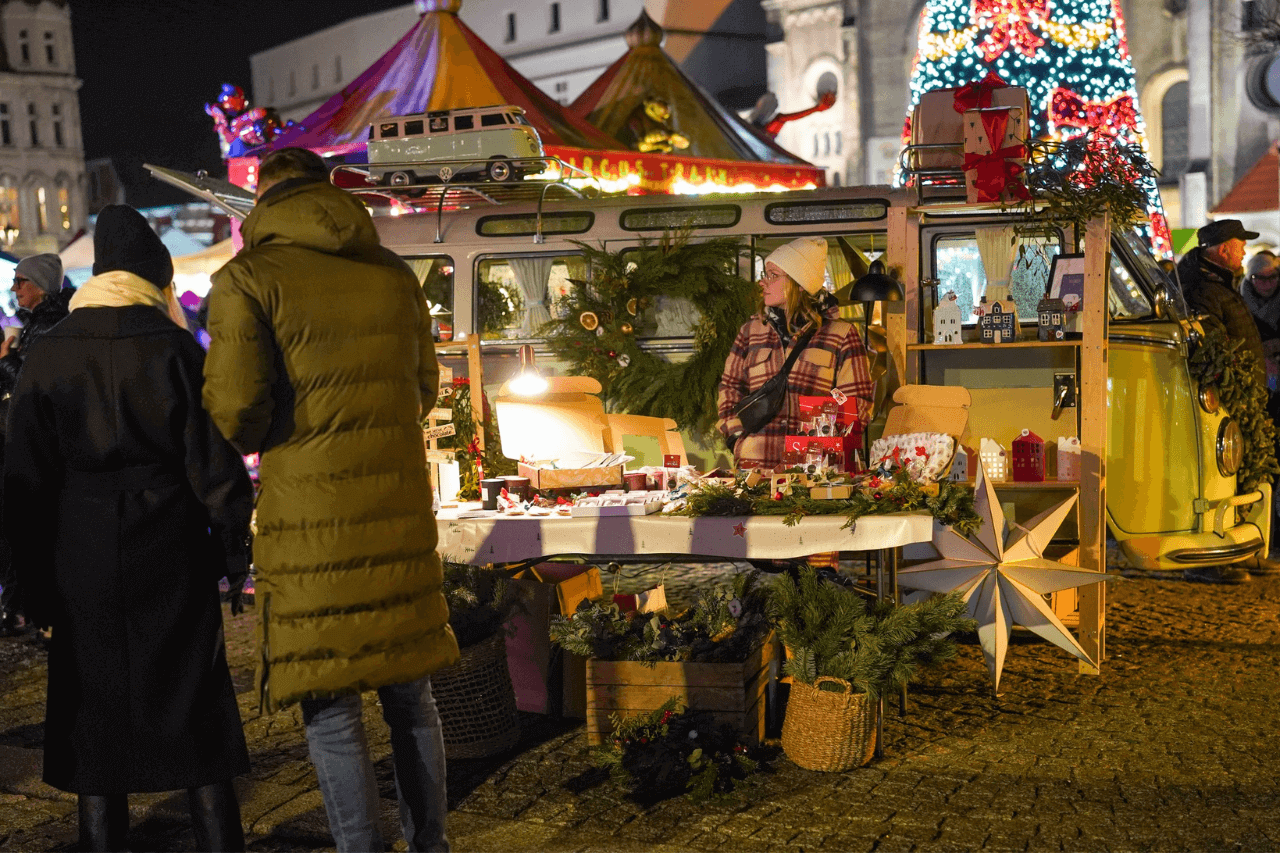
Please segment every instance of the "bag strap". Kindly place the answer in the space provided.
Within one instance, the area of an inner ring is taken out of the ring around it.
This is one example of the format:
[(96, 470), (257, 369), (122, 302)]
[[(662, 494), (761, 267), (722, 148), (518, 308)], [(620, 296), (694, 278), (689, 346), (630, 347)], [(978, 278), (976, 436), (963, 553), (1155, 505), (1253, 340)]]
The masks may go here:
[(807, 332), (797, 339), (783, 365), (779, 373), (785, 380), (789, 375), (794, 364), (802, 350), (804, 349), (817, 331), (817, 326), (811, 325)]

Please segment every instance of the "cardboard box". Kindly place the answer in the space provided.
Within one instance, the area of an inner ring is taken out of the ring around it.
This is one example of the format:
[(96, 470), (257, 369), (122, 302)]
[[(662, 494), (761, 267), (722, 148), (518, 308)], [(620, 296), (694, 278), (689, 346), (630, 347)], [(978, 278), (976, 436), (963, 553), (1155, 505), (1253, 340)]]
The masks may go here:
[[(1025, 166), (1027, 152), (1023, 142), (1026, 138), (1025, 111), (1017, 107), (967, 110), (963, 115), (964, 133), (964, 150), (967, 155), (989, 155), (993, 152), (1014, 148), (1019, 152), (1019, 156), (999, 158), (976, 169), (965, 170), (966, 199), (969, 203), (1007, 201), (1015, 197), (1009, 188), (994, 194), (985, 183), (986, 179), (1007, 181), (1009, 186), (1022, 183), (1021, 168), (1005, 170), (1003, 164), (1015, 164), (1019, 167)], [(990, 138), (985, 121), (1002, 113), (1007, 117), (1004, 133), (999, 140)]]
[(583, 600), (600, 597), (603, 593), (599, 569), (594, 566), (564, 563), (543, 563), (516, 574), (512, 581), (527, 591), (526, 612), (517, 611), (508, 625), (515, 632), (507, 638), (507, 661), (519, 710), (579, 718), (585, 717), (585, 659), (564, 652), (550, 641), (549, 631), (551, 615), (572, 613)]
[[(912, 145), (931, 144), (948, 144), (951, 148), (920, 151), (915, 155), (913, 167), (925, 169), (963, 169), (964, 115), (955, 110), (955, 95), (958, 87), (933, 90), (923, 94), (912, 115), (911, 140)], [(992, 90), (991, 107), (1015, 107), (1021, 109), (1024, 117), (1030, 115), (1028, 90), (1021, 87), (1006, 87)]]
[(555, 469), (535, 467), (521, 461), (518, 465), (519, 476), (529, 478), (531, 486), (534, 490), (599, 488), (621, 488), (623, 484), (623, 465), (604, 467)]

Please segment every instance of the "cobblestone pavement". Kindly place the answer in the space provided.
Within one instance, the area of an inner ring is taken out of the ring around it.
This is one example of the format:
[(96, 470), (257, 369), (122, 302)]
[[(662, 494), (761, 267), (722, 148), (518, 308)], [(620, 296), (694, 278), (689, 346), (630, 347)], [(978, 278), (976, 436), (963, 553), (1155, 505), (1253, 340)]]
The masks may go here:
[[(885, 757), (866, 767), (835, 775), (805, 771), (780, 758), (771, 772), (713, 805), (693, 806), (680, 798), (642, 809), (593, 771), (581, 724), (522, 715), (523, 739), (513, 752), (487, 760), (450, 763), (450, 834), (456, 851), (963, 851), (976, 850), (1157, 851), (1280, 850), (1280, 749), (1275, 744), (1280, 577), (1228, 588), (1114, 575), (1108, 593), (1108, 657), (1099, 676), (1079, 675), (1075, 659), (1034, 637), (1015, 635), (1004, 670), (1002, 695), (993, 695), (976, 640), (963, 643), (958, 660), (925, 675), (912, 689), (906, 717), (887, 717)], [(227, 624), (227, 639), (255, 769), (238, 783), (251, 850), (333, 849), (296, 710), (259, 718), (250, 692), (253, 610)], [(28, 640), (2, 640), (0, 652), (0, 850), (68, 850), (75, 836), (74, 799), (39, 782), (44, 680), (43, 653)], [(183, 795), (132, 796), (132, 851), (192, 849)], [(387, 736), (370, 698), (368, 716), (389, 837), (397, 824)], [(668, 571), (674, 599), (733, 567), (722, 564)], [(620, 581), (624, 592), (648, 585), (651, 574), (631, 574)]]

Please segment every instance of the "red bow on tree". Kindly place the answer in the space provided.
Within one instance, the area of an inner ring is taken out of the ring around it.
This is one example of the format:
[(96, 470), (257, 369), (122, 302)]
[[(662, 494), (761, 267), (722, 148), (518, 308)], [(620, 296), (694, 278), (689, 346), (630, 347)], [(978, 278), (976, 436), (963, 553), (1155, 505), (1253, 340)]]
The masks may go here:
[(954, 94), (953, 106), (956, 112), (963, 113), (970, 109), (982, 109), (989, 108), (992, 103), (992, 94), (997, 89), (1006, 88), (1009, 84), (994, 72), (990, 72), (980, 81), (972, 82), (958, 88)]
[(990, 25), (991, 31), (978, 47), (988, 63), (993, 62), (1002, 54), (1006, 53), (1011, 45), (1020, 53), (1029, 58), (1034, 58), (1039, 48), (1045, 44), (1044, 40), (1031, 30), (1031, 24), (1037, 19), (1048, 15), (1048, 0), (975, 0), (973, 18), (979, 26)]
[(1090, 101), (1068, 89), (1057, 86), (1050, 97), (1050, 120), (1054, 126), (1072, 127), (1082, 131), (1093, 129), (1105, 134), (1115, 136), (1123, 127), (1136, 132), (1137, 124), (1137, 113), (1132, 96), (1125, 94), (1106, 102)]

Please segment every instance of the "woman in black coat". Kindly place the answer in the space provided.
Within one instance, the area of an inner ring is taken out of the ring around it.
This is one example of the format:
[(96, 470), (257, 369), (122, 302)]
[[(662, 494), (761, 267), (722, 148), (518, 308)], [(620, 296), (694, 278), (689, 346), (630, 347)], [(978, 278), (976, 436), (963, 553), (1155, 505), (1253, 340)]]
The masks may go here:
[(165, 313), (173, 266), (166, 249), (137, 210), (114, 204), (98, 215), (93, 276), (71, 300), (71, 314), (30, 346), (10, 407), (4, 474), (3, 526), (13, 546), (30, 616), (54, 628), (50, 649), (44, 759), (45, 782), (79, 795), (81, 846), (93, 850), (122, 849), (127, 828), (127, 793), (187, 789), (199, 848), (242, 851), (244, 840), (231, 779), (248, 771), (248, 757), (223, 644), (218, 579), (243, 584), (252, 491), (242, 460), (216, 429), (201, 406), (203, 350)]

